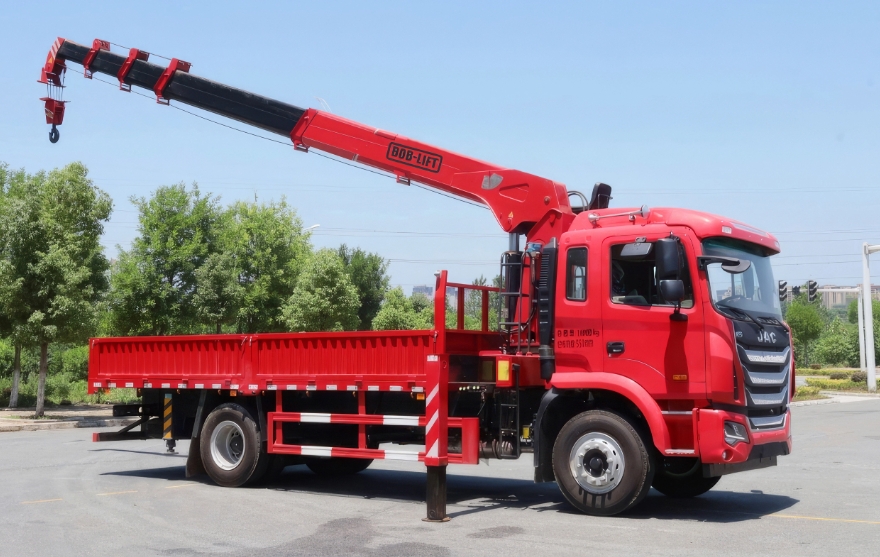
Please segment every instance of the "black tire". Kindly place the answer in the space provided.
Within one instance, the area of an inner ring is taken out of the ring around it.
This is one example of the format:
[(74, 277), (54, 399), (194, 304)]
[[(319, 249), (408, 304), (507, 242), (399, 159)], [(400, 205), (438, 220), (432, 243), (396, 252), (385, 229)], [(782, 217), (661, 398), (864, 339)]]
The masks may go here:
[[(553, 470), (561, 491), (569, 503), (586, 514), (598, 516), (611, 516), (625, 511), (640, 503), (650, 489), (654, 473), (653, 458), (642, 437), (637, 430), (625, 417), (609, 411), (593, 410), (576, 415), (564, 425), (556, 439), (553, 449)], [(580, 468), (582, 472), (576, 477), (572, 469)], [(575, 449), (583, 449), (585, 453), (578, 453)]]
[(712, 489), (719, 481), (721, 476), (706, 478), (702, 476), (702, 466), (698, 458), (665, 458), (660, 462), (651, 486), (664, 495), (674, 498), (689, 498), (701, 495)]
[[(213, 481), (222, 487), (240, 487), (258, 482), (264, 476), (271, 457), (263, 449), (257, 423), (246, 409), (239, 404), (227, 403), (219, 406), (210, 413), (204, 423), (200, 436), (200, 452), (206, 472)], [(231, 438), (229, 442), (223, 443), (220, 437)], [(215, 445), (222, 448), (215, 450)]]
[(310, 470), (316, 474), (324, 476), (340, 476), (356, 474), (368, 468), (373, 460), (371, 459), (349, 458), (329, 457), (331, 458), (313, 458), (308, 460), (306, 464)]

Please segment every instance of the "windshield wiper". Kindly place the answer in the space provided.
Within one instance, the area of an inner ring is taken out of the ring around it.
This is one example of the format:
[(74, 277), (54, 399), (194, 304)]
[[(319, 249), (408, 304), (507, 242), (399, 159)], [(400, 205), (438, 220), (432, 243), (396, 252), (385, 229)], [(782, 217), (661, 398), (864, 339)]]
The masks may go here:
[(762, 331), (765, 327), (753, 316), (748, 312), (742, 309), (738, 308), (725, 304), (716, 303), (716, 307), (719, 307), (731, 310), (746, 317), (758, 326)]

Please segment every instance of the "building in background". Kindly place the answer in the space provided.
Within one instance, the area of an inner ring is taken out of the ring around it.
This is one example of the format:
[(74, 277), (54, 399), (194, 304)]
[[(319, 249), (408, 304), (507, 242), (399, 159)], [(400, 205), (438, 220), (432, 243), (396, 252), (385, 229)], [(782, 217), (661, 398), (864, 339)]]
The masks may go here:
[[(854, 289), (859, 287), (858, 285), (854, 286), (822, 285), (819, 289), (821, 296), (821, 305), (827, 309), (839, 308), (848, 306), (852, 301), (857, 299), (857, 294), (853, 292), (837, 291), (836, 290)], [(871, 291), (872, 299), (880, 301), (880, 285), (875, 285), (871, 284)]]
[(418, 294), (422, 294), (428, 297), (432, 297), (434, 292), (434, 287), (426, 285), (420, 285), (418, 286), (414, 286), (412, 290), (412, 295)]

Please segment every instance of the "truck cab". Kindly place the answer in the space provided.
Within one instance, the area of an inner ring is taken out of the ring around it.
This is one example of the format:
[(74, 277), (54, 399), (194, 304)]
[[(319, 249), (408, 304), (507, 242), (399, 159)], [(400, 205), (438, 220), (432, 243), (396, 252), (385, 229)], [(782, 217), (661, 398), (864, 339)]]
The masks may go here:
[[(536, 420), (536, 481), (558, 480), (565, 470), (553, 469), (551, 439), (556, 443), (567, 421), (583, 411), (602, 410), (620, 413), (654, 443), (645, 450), (655, 458), (654, 487), (671, 495), (694, 495), (710, 489), (721, 475), (775, 464), (775, 457), (791, 452), (789, 401), (793, 391), (793, 363), (789, 330), (783, 323), (770, 258), (779, 251), (778, 241), (768, 233), (722, 217), (690, 210), (659, 208), (648, 211), (635, 209), (605, 209), (578, 214), (568, 231), (559, 236), (554, 335), (555, 369), (548, 381), (549, 389)], [(578, 489), (589, 492), (592, 484), (578, 481), (567, 498), (576, 500)]]

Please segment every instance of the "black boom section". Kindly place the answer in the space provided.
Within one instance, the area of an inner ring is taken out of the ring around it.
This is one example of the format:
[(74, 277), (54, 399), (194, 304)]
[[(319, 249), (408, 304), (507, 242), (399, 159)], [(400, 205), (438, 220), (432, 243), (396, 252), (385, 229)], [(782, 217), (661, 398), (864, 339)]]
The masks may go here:
[[(183, 72), (177, 70), (162, 94), (164, 98), (177, 101), (287, 137), (303, 114), (305, 109)], [(125, 79), (125, 83), (152, 91), (166, 67), (137, 59)], [(100, 49), (91, 65), (92, 72), (107, 74), (115, 79), (127, 57)], [(81, 64), (89, 51), (89, 47), (65, 40), (57, 54), (58, 58)]]

